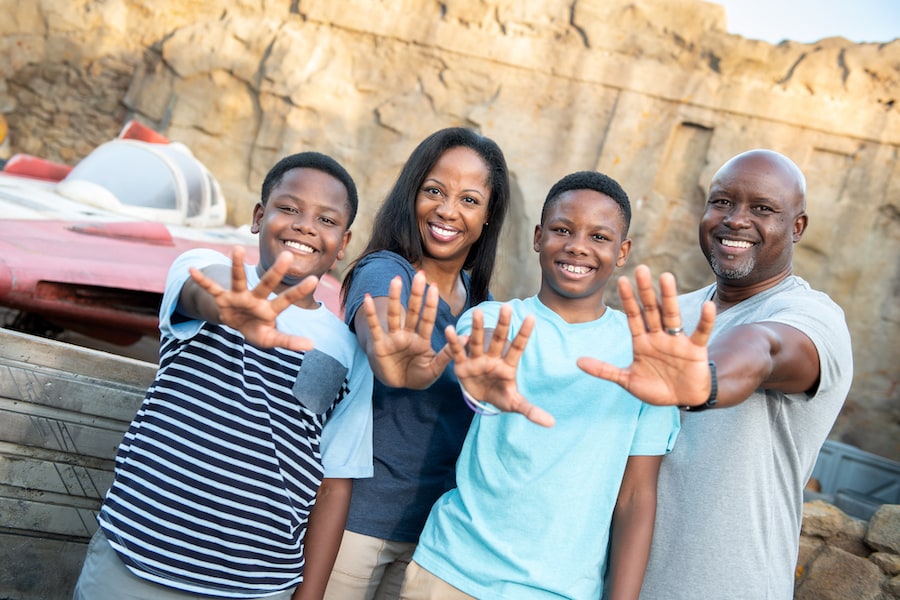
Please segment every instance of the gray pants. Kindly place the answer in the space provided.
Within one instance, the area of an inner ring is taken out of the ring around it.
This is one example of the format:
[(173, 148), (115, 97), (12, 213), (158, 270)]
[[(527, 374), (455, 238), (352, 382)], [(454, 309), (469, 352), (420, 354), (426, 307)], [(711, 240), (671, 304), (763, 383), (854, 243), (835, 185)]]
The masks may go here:
[[(156, 584), (136, 576), (124, 565), (108, 542), (100, 528), (90, 541), (81, 573), (74, 589), (73, 600), (196, 600), (211, 597), (181, 591)], [(290, 600), (294, 590), (289, 590), (273, 595), (265, 596), (266, 600)]]

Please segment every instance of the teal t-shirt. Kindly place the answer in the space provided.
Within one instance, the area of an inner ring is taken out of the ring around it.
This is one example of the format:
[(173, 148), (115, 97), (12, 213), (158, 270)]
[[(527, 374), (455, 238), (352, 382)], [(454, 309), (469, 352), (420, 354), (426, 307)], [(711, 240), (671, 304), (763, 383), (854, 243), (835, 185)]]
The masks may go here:
[[(543, 428), (516, 414), (474, 417), (457, 465), (457, 487), (444, 494), (433, 507), (413, 558), (424, 568), (467, 594), (481, 598), (600, 598), (606, 565), (611, 517), (629, 455), (662, 455), (671, 451), (680, 426), (677, 408), (657, 407), (644, 404), (616, 385), (587, 375), (576, 366), (576, 358), (589, 355), (623, 367), (632, 362), (631, 336), (624, 313), (608, 308), (603, 316), (593, 322), (569, 324), (533, 297), (513, 302), (512, 337), (528, 314), (536, 315), (536, 325), (519, 364), (517, 384), (521, 393), (531, 402), (549, 411), (556, 419), (555, 427)], [(496, 322), (501, 302), (479, 304), (487, 328)], [(472, 309), (460, 317), (457, 330), (463, 334), (470, 332)]]

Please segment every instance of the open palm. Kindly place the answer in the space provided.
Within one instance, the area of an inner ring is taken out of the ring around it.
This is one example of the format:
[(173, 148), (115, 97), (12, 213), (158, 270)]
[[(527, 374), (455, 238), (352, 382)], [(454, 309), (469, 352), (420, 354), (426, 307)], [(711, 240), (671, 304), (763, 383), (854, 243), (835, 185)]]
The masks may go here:
[(276, 317), (290, 306), (314, 293), (319, 280), (314, 276), (309, 277), (269, 300), (271, 293), (278, 286), (289, 269), (292, 259), (289, 252), (282, 253), (271, 268), (262, 276), (258, 285), (250, 291), (247, 286), (243, 248), (237, 246), (233, 251), (230, 289), (226, 289), (196, 268), (191, 268), (190, 273), (194, 282), (213, 297), (219, 312), (219, 318), (222, 323), (239, 331), (249, 343), (262, 348), (280, 347), (296, 351), (307, 351), (313, 348), (312, 341), (305, 337), (287, 334), (277, 329)]
[(661, 302), (658, 302), (648, 266), (640, 265), (634, 270), (640, 304), (628, 279), (622, 276), (618, 282), (619, 293), (632, 336), (634, 359), (628, 368), (619, 368), (591, 357), (580, 357), (577, 362), (579, 368), (592, 375), (616, 383), (643, 401), (657, 405), (702, 405), (709, 397), (711, 385), (707, 346), (715, 318), (715, 307), (710, 303), (704, 304), (699, 323), (691, 336), (670, 333), (680, 330), (682, 325), (674, 277), (669, 273), (663, 273), (660, 277)]
[(554, 425), (554, 418), (543, 409), (532, 404), (518, 391), (516, 376), (519, 362), (535, 324), (535, 317), (527, 317), (512, 341), (508, 342), (512, 310), (509, 305), (502, 305), (498, 321), (490, 337), (489, 343), (485, 346), (485, 331), (482, 312), (477, 309), (473, 312), (472, 329), (467, 341), (459, 336), (451, 325), (446, 330), (448, 343), (454, 362), (454, 370), (464, 390), (478, 400), (487, 402), (503, 412), (519, 412), (534, 423), (547, 427)]
[(374, 300), (367, 294), (363, 303), (369, 334), (366, 340), (366, 351), (375, 374), (386, 385), (416, 389), (423, 389), (431, 385), (441, 374), (452, 359), (446, 346), (437, 352), (433, 349), (431, 339), (436, 317), (439, 300), (439, 292), (436, 286), (427, 286), (424, 272), (418, 272), (413, 278), (407, 307), (405, 311), (401, 301), (402, 281), (398, 276), (391, 281), (384, 322), (380, 317)]

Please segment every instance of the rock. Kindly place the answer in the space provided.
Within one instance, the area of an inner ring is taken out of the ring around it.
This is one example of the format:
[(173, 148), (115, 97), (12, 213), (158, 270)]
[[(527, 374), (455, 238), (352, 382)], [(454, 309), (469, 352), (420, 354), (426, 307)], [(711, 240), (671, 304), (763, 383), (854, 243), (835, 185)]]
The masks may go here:
[(876, 552), (869, 555), (869, 560), (878, 566), (886, 574), (890, 576), (895, 576), (900, 574), (900, 555), (882, 552)]
[(846, 600), (851, 598), (855, 600), (881, 600), (881, 583), (884, 577), (880, 569), (869, 561), (837, 548), (826, 547), (815, 559), (807, 570), (795, 593), (794, 600)]
[(822, 500), (816, 500), (804, 504), (801, 534), (805, 536), (817, 536), (826, 539), (839, 532), (850, 518), (842, 511), (833, 505)]
[(873, 548), (879, 551), (888, 552), (895, 554), (900, 554), (900, 505), (891, 505), (885, 504), (878, 509), (871, 519), (865, 541)]

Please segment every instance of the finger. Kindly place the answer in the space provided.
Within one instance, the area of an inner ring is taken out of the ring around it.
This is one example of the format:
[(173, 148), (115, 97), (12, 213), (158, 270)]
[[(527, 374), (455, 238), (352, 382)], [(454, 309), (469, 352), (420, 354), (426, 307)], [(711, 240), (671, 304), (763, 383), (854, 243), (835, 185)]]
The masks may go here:
[(633, 337), (643, 335), (646, 331), (646, 322), (645, 322), (642, 309), (635, 296), (631, 283), (626, 277), (622, 276), (617, 281), (618, 290), (623, 310), (628, 318), (629, 328)]
[(498, 357), (503, 355), (503, 352), (507, 345), (512, 312), (512, 308), (507, 304), (503, 304), (500, 308), (498, 319), (493, 331), (487, 350), (488, 355)]
[(280, 313), (290, 306), (295, 304), (299, 301), (310, 296), (314, 293), (319, 281), (316, 276), (310, 275), (297, 284), (288, 289), (277, 296), (270, 303), (271, 308), (276, 314)]
[(422, 310), (417, 331), (420, 337), (430, 340), (435, 323), (439, 300), (439, 291), (437, 287), (433, 285), (428, 288), (426, 293), (424, 309)]
[(389, 288), (389, 298), (387, 310), (387, 318), (386, 320), (388, 332), (392, 332), (400, 330), (402, 326), (401, 320), (402, 304), (401, 298), (402, 286), (402, 281), (399, 275), (392, 279)]
[(701, 311), (701, 317), (696, 328), (691, 336), (692, 342), (698, 345), (706, 346), (713, 329), (716, 316), (716, 312), (715, 303), (708, 301), (703, 304)]
[[(274, 263), (263, 275), (260, 279), (259, 284), (253, 289), (253, 295), (259, 298), (267, 298), (272, 292), (282, 281), (289, 268), (293, 261), (293, 256), (289, 251), (284, 251), (278, 255)], [(240, 276), (243, 280), (242, 284), (245, 291), (246, 289), (246, 278), (243, 268), (243, 263), (240, 263), (241, 267), (240, 272)], [(232, 276), (233, 282), (236, 275), (237, 267), (233, 267)]]
[(662, 328), (660, 312), (658, 301), (654, 287), (650, 270), (646, 265), (639, 265), (635, 271), (635, 279), (639, 297), (643, 308), (643, 318), (646, 325), (646, 330), (652, 333), (659, 332)]
[(246, 276), (244, 263), (245, 251), (242, 246), (234, 246), (232, 252), (232, 277), (231, 290), (237, 293), (243, 292), (247, 290)]
[(589, 357), (579, 357), (576, 362), (577, 366), (582, 370), (592, 376), (618, 384), (627, 390), (627, 379), (625, 370), (614, 366), (608, 363)]
[(306, 352), (312, 350), (314, 346), (313, 341), (309, 338), (294, 335), (290, 335), (276, 330), (268, 340), (272, 347), (277, 347), (299, 352)]
[(530, 421), (538, 425), (545, 427), (551, 427), (555, 424), (555, 420), (553, 416), (545, 410), (537, 406), (532, 404), (522, 397), (520, 403), (516, 406), (516, 411), (523, 415)]
[(447, 348), (456, 364), (458, 365), (464, 362), (467, 358), (465, 347), (464, 337), (458, 335), (454, 326), (448, 325), (445, 329), (445, 336), (447, 340)]
[(225, 291), (216, 281), (211, 278), (206, 276), (202, 271), (194, 267), (190, 267), (189, 272), (192, 279), (196, 284), (211, 295), (217, 296)]
[(533, 315), (528, 315), (511, 343), (504, 359), (506, 363), (512, 366), (517, 366), (526, 346), (535, 325), (536, 320)]
[(682, 322), (678, 300), (677, 290), (675, 278), (671, 273), (662, 273), (659, 280), (661, 300), (662, 324), (666, 329), (678, 329), (682, 327)]
[(384, 337), (384, 333), (374, 301), (369, 293), (364, 295), (363, 306), (369, 330), (369, 338), (372, 344), (376, 346), (381, 343)]
[(446, 343), (443, 348), (433, 357), (430, 363), (430, 368), (432, 373), (435, 378), (439, 377), (444, 371), (449, 364), (454, 359), (449, 347)]
[(418, 271), (413, 278), (410, 289), (405, 327), (411, 331), (416, 331), (418, 325), (425, 296), (426, 284), (426, 277), (423, 271)]
[(472, 315), (472, 328), (469, 337), (469, 351), (468, 353), (470, 358), (478, 358), (484, 354), (484, 335), (483, 314), (480, 309), (475, 309)]

